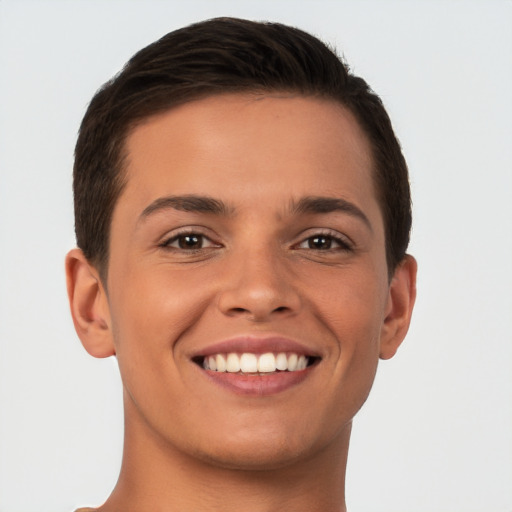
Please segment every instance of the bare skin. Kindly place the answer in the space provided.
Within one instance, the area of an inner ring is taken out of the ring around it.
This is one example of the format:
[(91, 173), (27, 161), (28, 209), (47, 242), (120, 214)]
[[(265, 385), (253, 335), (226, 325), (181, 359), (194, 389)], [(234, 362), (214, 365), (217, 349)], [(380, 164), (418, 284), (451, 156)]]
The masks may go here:
[[(276, 510), (345, 512), (344, 481), (352, 419), (366, 399), (374, 379), (379, 358), (392, 358), (407, 332), (415, 296), (416, 262), (408, 255), (389, 281), (385, 253), (383, 221), (372, 181), (372, 160), (366, 138), (352, 115), (337, 103), (294, 96), (224, 95), (196, 101), (150, 119), (137, 127), (127, 139), (127, 184), (114, 210), (107, 284), (76, 248), (67, 257), (68, 288), (75, 327), (86, 349), (97, 358), (116, 354), (124, 384), (125, 446), (120, 480), (100, 512), (223, 511), (271, 512)], [(222, 372), (214, 367), (230, 353), (260, 361), (263, 354), (304, 357), (308, 367), (277, 371)]]

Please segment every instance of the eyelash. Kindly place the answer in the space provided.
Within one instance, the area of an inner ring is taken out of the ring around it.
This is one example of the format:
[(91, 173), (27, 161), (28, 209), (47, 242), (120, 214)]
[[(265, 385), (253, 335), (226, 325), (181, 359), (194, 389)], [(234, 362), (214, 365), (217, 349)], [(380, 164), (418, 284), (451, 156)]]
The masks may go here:
[[(330, 231), (324, 231), (320, 230), (313, 233), (305, 238), (295, 246), (298, 249), (311, 250), (316, 252), (320, 252), (347, 251), (345, 252), (353, 251), (353, 245), (347, 238), (342, 236), (338, 233), (334, 233)], [(301, 247), (302, 245), (311, 243), (315, 239), (322, 239), (329, 243), (329, 247), (323, 248), (315, 248), (310, 246), (306, 247)], [(338, 247), (332, 247), (333, 242)]]
[[(159, 246), (168, 250), (181, 251), (189, 253), (195, 253), (213, 248), (220, 248), (222, 245), (213, 241), (210, 237), (199, 231), (187, 229), (177, 233), (164, 240)], [(344, 251), (348, 252), (353, 251), (353, 246), (347, 238), (333, 232), (319, 230), (302, 239), (299, 243), (291, 247), (294, 249), (305, 250), (309, 250), (317, 252), (333, 252)], [(180, 242), (186, 243), (186, 237), (193, 239), (195, 238), (200, 247), (184, 247)], [(312, 247), (311, 245), (316, 238), (322, 243), (322, 241), (328, 245), (326, 248)], [(204, 246), (206, 240), (209, 246)], [(304, 243), (309, 245), (303, 248)], [(175, 247), (173, 244), (179, 244)], [(334, 243), (335, 247), (331, 247)]]
[[(194, 230), (183, 230), (185, 231), (179, 232), (168, 238), (163, 241), (159, 246), (165, 249), (172, 250), (185, 251), (183, 252), (193, 253), (214, 247), (221, 247), (221, 245), (212, 241), (209, 237), (202, 233)], [(173, 246), (174, 243), (180, 243), (180, 241), (186, 239), (187, 237), (191, 238), (195, 238), (199, 240), (201, 247), (192, 247)], [(203, 246), (205, 241), (207, 241), (211, 244), (207, 247)]]

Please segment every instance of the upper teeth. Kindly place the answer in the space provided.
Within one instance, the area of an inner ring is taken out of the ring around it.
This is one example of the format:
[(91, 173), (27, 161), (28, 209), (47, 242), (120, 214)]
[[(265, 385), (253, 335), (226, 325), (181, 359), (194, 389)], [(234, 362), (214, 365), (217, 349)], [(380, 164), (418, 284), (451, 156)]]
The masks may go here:
[(277, 370), (286, 371), (296, 371), (305, 369), (308, 363), (308, 358), (303, 355), (299, 355), (295, 353), (266, 353), (262, 354), (246, 353), (239, 354), (235, 353), (229, 353), (227, 354), (218, 354), (205, 357), (203, 363), (205, 369), (221, 372), (227, 372), (234, 373), (238, 372), (249, 373), (269, 373)]

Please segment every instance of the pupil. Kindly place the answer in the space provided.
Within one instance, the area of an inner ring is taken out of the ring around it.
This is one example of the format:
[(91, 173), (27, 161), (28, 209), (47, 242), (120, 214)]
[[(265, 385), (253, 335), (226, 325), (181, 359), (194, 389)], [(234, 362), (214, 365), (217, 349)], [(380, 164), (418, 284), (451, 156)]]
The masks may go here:
[(331, 246), (331, 240), (329, 237), (323, 236), (315, 236), (317, 237), (312, 237), (309, 242), (309, 247), (313, 249), (329, 249)]
[(201, 237), (197, 235), (185, 235), (179, 238), (179, 246), (184, 249), (199, 248), (201, 247)]

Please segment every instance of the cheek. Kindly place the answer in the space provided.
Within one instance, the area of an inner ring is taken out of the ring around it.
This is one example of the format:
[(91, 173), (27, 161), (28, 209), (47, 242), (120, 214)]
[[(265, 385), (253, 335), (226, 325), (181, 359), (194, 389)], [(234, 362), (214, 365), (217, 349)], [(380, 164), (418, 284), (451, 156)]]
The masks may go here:
[(176, 355), (182, 335), (192, 329), (208, 304), (209, 291), (207, 287), (198, 285), (179, 277), (169, 278), (169, 272), (140, 272), (136, 276), (133, 272), (122, 280), (123, 285), (119, 286), (119, 279), (113, 289), (111, 315), (112, 327), (117, 357), (124, 381), (128, 383), (142, 374), (147, 387), (150, 383), (149, 375), (165, 375), (166, 380), (176, 374)]
[[(208, 289), (207, 282), (199, 283), (191, 281), (189, 273), (171, 272), (162, 265), (160, 269), (148, 271), (141, 270), (119, 278), (113, 290), (114, 294), (111, 303), (116, 306), (113, 312), (113, 322), (122, 327), (123, 331), (117, 330), (118, 338), (124, 341), (126, 334), (130, 338), (136, 336), (146, 337), (151, 336), (155, 342), (166, 337), (171, 341), (174, 333), (187, 329), (198, 317), (206, 305), (210, 293)], [(155, 331), (159, 336), (154, 336)]]
[(338, 410), (350, 411), (350, 416), (354, 415), (366, 399), (373, 383), (379, 359), (380, 337), (385, 312), (387, 284), (385, 280), (380, 280), (369, 272), (364, 272), (359, 275), (354, 275), (350, 282), (350, 286), (340, 286), (336, 294), (331, 297), (331, 303), (325, 311), (324, 322), (337, 340), (336, 350), (332, 358), (335, 376), (332, 382), (332, 395), (337, 397), (334, 407)]
[[(122, 280), (124, 286), (120, 286), (118, 281), (111, 301), (114, 306), (111, 319), (117, 359), (128, 402), (125, 401), (126, 414), (133, 418), (141, 416), (151, 420), (155, 428), (163, 431), (176, 421), (173, 411), (186, 409), (186, 390), (183, 383), (182, 367), (177, 359), (182, 354), (179, 349), (181, 337), (192, 330), (208, 302), (205, 298), (209, 292), (185, 279), (168, 278), (169, 271), (148, 273), (139, 272), (137, 277), (132, 271), (129, 278)], [(174, 404), (170, 410), (162, 404)]]
[(317, 315), (321, 316), (323, 322), (333, 333), (338, 340), (340, 349), (367, 349), (370, 342), (378, 340), (386, 306), (387, 290), (387, 283), (378, 268), (368, 264), (362, 268), (353, 267), (341, 272), (326, 273), (322, 275), (311, 275), (312, 281), (306, 284), (305, 288), (314, 291), (314, 296), (311, 301)]

